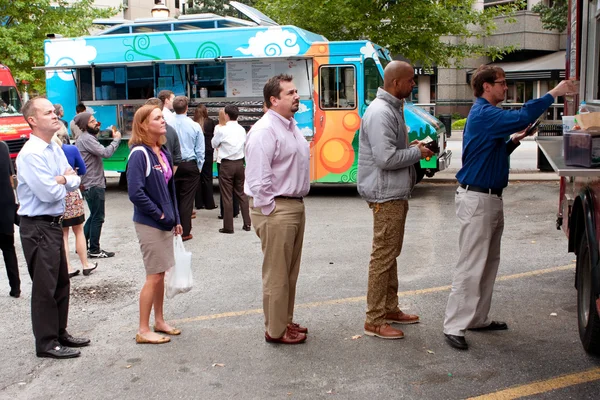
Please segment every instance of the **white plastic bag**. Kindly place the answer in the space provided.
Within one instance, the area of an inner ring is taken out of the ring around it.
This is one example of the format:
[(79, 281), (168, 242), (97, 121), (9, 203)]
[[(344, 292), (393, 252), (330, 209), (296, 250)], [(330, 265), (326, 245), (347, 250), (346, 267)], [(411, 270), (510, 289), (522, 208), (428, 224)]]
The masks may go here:
[(193, 280), (191, 268), (191, 263), (192, 253), (185, 250), (181, 235), (176, 235), (174, 238), (174, 249), (175, 265), (166, 272), (166, 297), (169, 299), (180, 293), (184, 293), (190, 291), (193, 285)]

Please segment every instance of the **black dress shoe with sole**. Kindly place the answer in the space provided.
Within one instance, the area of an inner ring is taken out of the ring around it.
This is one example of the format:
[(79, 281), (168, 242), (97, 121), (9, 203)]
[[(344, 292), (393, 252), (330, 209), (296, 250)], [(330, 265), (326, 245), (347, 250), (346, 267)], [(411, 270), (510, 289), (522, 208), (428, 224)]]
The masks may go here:
[(505, 322), (497, 321), (492, 321), (488, 326), (476, 328), (470, 328), (467, 330), (474, 331), (490, 331), (507, 330), (508, 328), (507, 324)]
[(219, 229), (220, 234), (221, 233), (228, 234), (233, 234), (234, 232), (233, 230), (229, 230), (223, 228)]
[(245, 231), (251, 231), (251, 226), (249, 225), (245, 225), (241, 228)]
[(11, 291), (10, 290), (9, 295), (14, 298), (19, 298), (21, 294), (21, 291)]
[(56, 346), (44, 352), (40, 352), (36, 353), (37, 357), (46, 358), (62, 359), (73, 358), (79, 357), (81, 353), (77, 350), (68, 347), (62, 346)]
[(84, 338), (78, 338), (74, 337), (69, 334), (67, 334), (67, 335), (59, 337), (58, 341), (62, 346), (75, 347), (84, 347), (89, 345), (90, 343), (90, 339)]
[(468, 348), (468, 344), (463, 336), (452, 335), (448, 334), (444, 334), (449, 345), (457, 349), (462, 350), (467, 350)]

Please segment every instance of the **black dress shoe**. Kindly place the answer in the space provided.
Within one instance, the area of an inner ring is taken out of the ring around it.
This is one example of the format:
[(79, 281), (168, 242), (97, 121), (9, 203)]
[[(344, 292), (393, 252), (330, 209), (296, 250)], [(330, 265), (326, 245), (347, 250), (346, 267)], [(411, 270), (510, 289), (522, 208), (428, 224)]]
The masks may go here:
[(79, 269), (75, 270), (74, 272), (70, 272), (69, 274), (69, 278), (71, 278), (75, 276), (79, 275), (80, 271)]
[(9, 293), (10, 296), (15, 298), (19, 298), (21, 293), (21, 291), (20, 290), (16, 291), (11, 290)]
[(468, 344), (465, 339), (464, 336), (459, 336), (447, 334), (444, 334), (449, 345), (457, 349), (463, 350), (467, 350), (468, 348)]
[(219, 229), (220, 234), (221, 233), (228, 234), (233, 234), (234, 232), (233, 230), (229, 230), (223, 228)]
[(245, 231), (251, 231), (251, 226), (249, 225), (244, 225), (242, 229)]
[(80, 351), (68, 347), (62, 346), (56, 346), (44, 352), (40, 352), (36, 353), (37, 357), (46, 358), (64, 359), (71, 358), (75, 358), (80, 356)]
[(222, 215), (218, 215), (218, 219), (221, 219), (222, 221), (223, 217)]
[(75, 347), (84, 347), (89, 345), (90, 343), (90, 339), (84, 338), (78, 338), (74, 337), (69, 334), (66, 334), (66, 335), (59, 337), (58, 341), (62, 346)]
[(476, 328), (468, 328), (468, 330), (475, 331), (492, 331), (503, 330), (507, 330), (508, 328), (507, 324), (505, 322), (497, 321), (492, 321), (488, 326)]

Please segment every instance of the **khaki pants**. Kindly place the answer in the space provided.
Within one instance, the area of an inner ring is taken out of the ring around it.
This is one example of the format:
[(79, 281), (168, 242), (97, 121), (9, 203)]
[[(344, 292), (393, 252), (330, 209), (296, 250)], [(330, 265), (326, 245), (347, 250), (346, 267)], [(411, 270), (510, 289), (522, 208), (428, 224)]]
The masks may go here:
[(500, 260), (501, 238), (504, 226), (503, 203), (502, 198), (495, 195), (470, 191), (459, 187), (455, 195), (456, 213), (461, 225), (459, 239), (460, 254), (456, 267), (451, 291), (447, 305), (444, 324), (444, 333), (464, 337), (465, 329), (488, 326), (491, 322), (488, 315), (491, 305), (492, 294)]
[(262, 268), (263, 290), (263, 306), (265, 318), (265, 328), (270, 337), (279, 338), (284, 334), (288, 323), (292, 323), (295, 299), (296, 284), (299, 272), (305, 226), (305, 207), (302, 201), (288, 199), (276, 199), (276, 208), (270, 215), (264, 216), (259, 208), (254, 208), (251, 201), (251, 216), (257, 235), (261, 241), (264, 258)]
[(373, 244), (369, 269), (367, 301), (366, 323), (376, 326), (385, 324), (385, 314), (399, 311), (398, 304), (398, 289), (397, 258), (401, 252), (405, 227), (405, 221), (409, 206), (407, 200), (394, 200), (382, 203), (369, 203), (369, 207), (373, 210), (374, 225), (373, 234)]

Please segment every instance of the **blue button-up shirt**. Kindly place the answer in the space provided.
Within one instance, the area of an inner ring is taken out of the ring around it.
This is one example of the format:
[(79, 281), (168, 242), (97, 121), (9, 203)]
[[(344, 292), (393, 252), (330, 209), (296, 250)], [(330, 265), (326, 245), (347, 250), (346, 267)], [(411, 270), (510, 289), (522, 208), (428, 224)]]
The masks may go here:
[(462, 168), (458, 171), (456, 178), (461, 184), (478, 186), (489, 189), (502, 189), (508, 185), (508, 178), (509, 170), (508, 157), (517, 146), (511, 139), (505, 140), (508, 136), (524, 129), (538, 118), (554, 101), (554, 97), (549, 93), (544, 96), (527, 102), (519, 110), (504, 110), (493, 105), (483, 98), (478, 98), (472, 107), (468, 116), (463, 137)]
[(194, 160), (197, 162), (199, 170), (201, 170), (205, 157), (205, 147), (204, 136), (200, 125), (184, 114), (177, 114), (175, 117), (176, 121), (175, 126), (179, 140), (181, 149), (181, 155), (182, 161), (189, 161)]
[(18, 183), (17, 192), (20, 206), (17, 214), (30, 217), (43, 215), (58, 216), (63, 215), (65, 207), (65, 198), (67, 191), (77, 190), (80, 184), (80, 177), (73, 175), (64, 176), (67, 181), (66, 185), (58, 184), (54, 177), (63, 175), (70, 166), (64, 153), (58, 145), (52, 141), (48, 143), (32, 134), (20, 152), (17, 158), (17, 173)]

